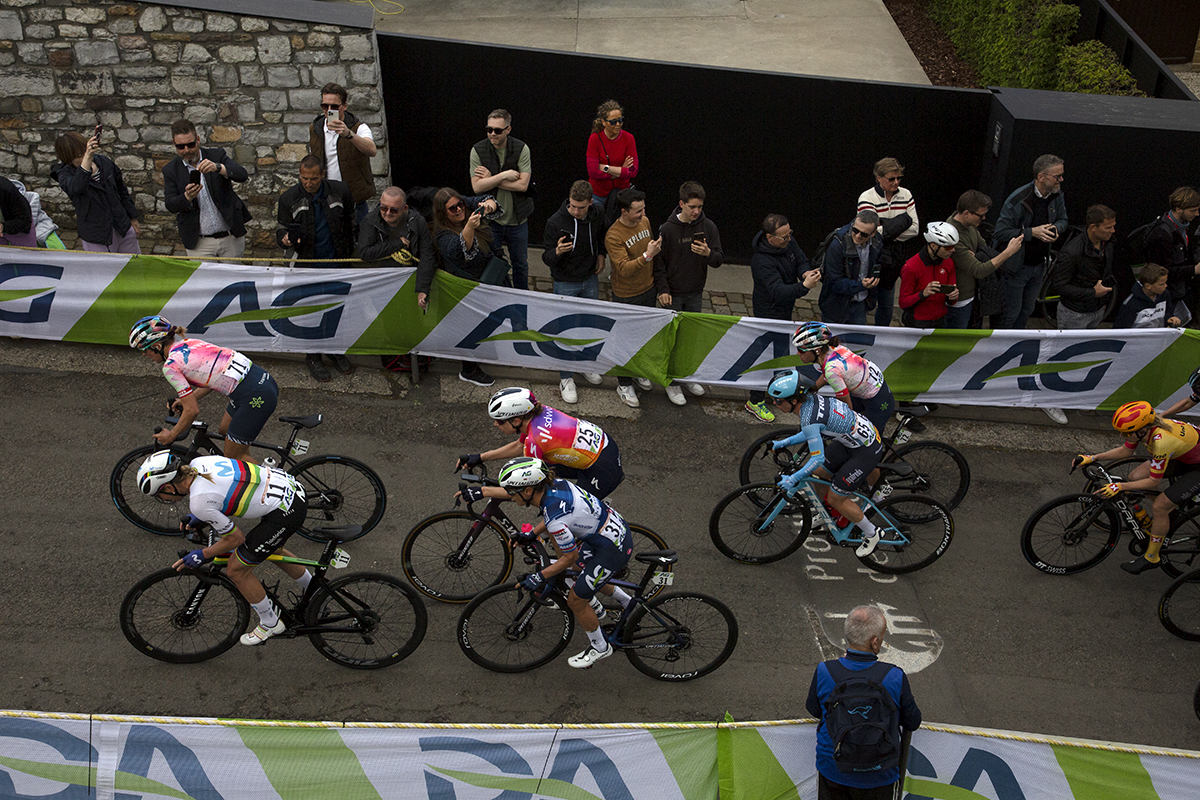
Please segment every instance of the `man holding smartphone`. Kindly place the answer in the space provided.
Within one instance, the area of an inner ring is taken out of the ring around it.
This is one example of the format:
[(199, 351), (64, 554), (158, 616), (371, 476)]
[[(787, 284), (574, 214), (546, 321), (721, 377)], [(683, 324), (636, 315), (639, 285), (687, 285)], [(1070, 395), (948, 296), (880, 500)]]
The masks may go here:
[(955, 263), (950, 259), (959, 240), (958, 230), (950, 223), (941, 221), (928, 224), (924, 237), (927, 245), (906, 262), (901, 272), (899, 304), (903, 310), (902, 322), (906, 327), (923, 328), (936, 328), (944, 326), (948, 303), (954, 303), (960, 298), (956, 284)]
[(1025, 329), (1042, 285), (1052, 245), (1067, 228), (1067, 217), (1061, 185), (1064, 179), (1064, 162), (1058, 156), (1047, 154), (1038, 158), (1033, 164), (1034, 180), (1011, 193), (1003, 205), (996, 223), (993, 238), (993, 249), (1003, 250), (1014, 236), (1021, 235), (1025, 243), (1023, 249), (1007, 262), (1000, 271), (1004, 303), (1002, 328)]
[(251, 214), (234, 190), (233, 182), (245, 182), (248, 178), (247, 170), (226, 154), (223, 148), (203, 148), (199, 146), (196, 128), (189, 120), (182, 118), (171, 123), (172, 138), (178, 157), (162, 167), (165, 207), (175, 214), (180, 237), (188, 256), (192, 258), (239, 258), (245, 253), (245, 223), (251, 219)]
[(368, 211), (367, 201), (376, 195), (370, 160), (378, 152), (371, 129), (347, 109), (348, 91), (338, 83), (327, 83), (321, 90), (321, 115), (317, 116), (310, 127), (309, 153), (323, 162), (325, 175), (328, 180), (344, 182), (350, 187), (355, 203), (356, 223), (361, 224)]

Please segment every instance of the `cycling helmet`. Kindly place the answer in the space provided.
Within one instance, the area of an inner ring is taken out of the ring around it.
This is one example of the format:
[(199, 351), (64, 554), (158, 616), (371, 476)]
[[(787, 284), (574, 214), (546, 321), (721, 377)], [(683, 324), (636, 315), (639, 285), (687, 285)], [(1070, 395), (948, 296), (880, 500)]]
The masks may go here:
[(802, 324), (798, 327), (792, 339), (792, 343), (798, 352), (815, 351), (828, 346), (832, 337), (828, 328), (820, 322), (810, 321)]
[(1145, 401), (1137, 401), (1123, 404), (1115, 413), (1112, 420), (1113, 428), (1123, 433), (1134, 433), (1156, 422), (1156, 415), (1151, 404)]
[(501, 468), (498, 478), (500, 486), (507, 490), (520, 489), (538, 485), (549, 479), (549, 472), (544, 462), (538, 458), (530, 457), (519, 457), (506, 462)]
[(806, 394), (815, 390), (815, 382), (803, 375), (797, 369), (791, 369), (786, 372), (775, 377), (771, 382), (767, 390), (767, 394), (774, 399), (802, 398)]
[(534, 410), (537, 400), (530, 390), (517, 387), (509, 387), (496, 392), (491, 398), (488, 404), (488, 414), (493, 420), (502, 421), (523, 416)]
[(168, 320), (159, 315), (152, 315), (141, 318), (132, 326), (129, 337), (130, 347), (143, 352), (163, 340), (171, 336), (172, 325)]
[(145, 460), (140, 467), (137, 474), (137, 483), (141, 492), (146, 495), (155, 495), (166, 484), (174, 480), (183, 461), (180, 457), (167, 450), (162, 450), (154, 453)]
[(933, 244), (944, 247), (954, 247), (959, 241), (959, 235), (957, 230), (951, 223), (939, 221), (935, 221), (928, 224), (924, 237), (927, 242)]
[(1197, 394), (1200, 393), (1200, 367), (1188, 378), (1188, 383), (1191, 388), (1193, 394)]

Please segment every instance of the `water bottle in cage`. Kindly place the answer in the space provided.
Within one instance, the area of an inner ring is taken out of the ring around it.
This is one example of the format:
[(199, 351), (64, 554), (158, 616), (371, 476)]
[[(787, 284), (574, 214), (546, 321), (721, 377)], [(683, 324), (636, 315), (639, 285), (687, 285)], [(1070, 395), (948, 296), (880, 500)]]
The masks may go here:
[(277, 459), (271, 456), (263, 457), (262, 465), (269, 468), (276, 468), (279, 463)]
[(1149, 534), (1152, 523), (1152, 518), (1139, 501), (1133, 501), (1131, 504), (1133, 513), (1139, 524), (1143, 532)]

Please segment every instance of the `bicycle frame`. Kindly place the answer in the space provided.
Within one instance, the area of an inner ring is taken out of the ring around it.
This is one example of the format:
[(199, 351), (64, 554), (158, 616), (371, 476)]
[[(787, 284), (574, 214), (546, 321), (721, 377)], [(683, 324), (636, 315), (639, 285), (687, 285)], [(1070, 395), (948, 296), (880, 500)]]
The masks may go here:
[[(852, 521), (843, 527), (837, 526), (833, 521), (816, 491), (812, 489), (812, 484), (828, 487), (832, 487), (831, 482), (810, 476), (796, 494), (789, 494), (781, 489), (777, 500), (764, 508), (758, 519), (763, 527), (773, 524), (786, 505), (799, 494), (803, 493), (813, 512), (826, 522), (835, 544), (843, 546), (856, 545), (862, 542), (862, 536), (849, 533), (857, 526)], [(885, 521), (885, 525), (878, 526), (882, 536), (880, 544), (903, 546), (909, 544), (909, 538), (882, 511), (876, 503), (865, 495), (855, 492), (848, 496), (860, 501), (860, 505), (865, 515), (868, 507), (878, 512), (879, 518)], [(862, 506), (865, 501), (866, 507)]]
[[(299, 440), (298, 436), (302, 426), (293, 424), (293, 428), (286, 445), (281, 446), (254, 440), (249, 447), (275, 452), (280, 458), (279, 467), (286, 469), (298, 464), (297, 458), (307, 454), (310, 443), (306, 440)], [(202, 449), (216, 455), (223, 454), (223, 447), (216, 442), (224, 442), (226, 438), (224, 434), (209, 430), (209, 424), (195, 419), (189, 429), (193, 433), (188, 449), (187, 462), (196, 457)], [(168, 417), (165, 421), (173, 426), (179, 419), (175, 417)]]
[[(1109, 498), (1102, 498), (1104, 502), (1097, 504), (1083, 519), (1086, 525), (1091, 525), (1102, 510), (1108, 506), (1118, 510), (1120, 522), (1124, 530), (1131, 533), (1138, 541), (1149, 542), (1149, 516), (1145, 526), (1136, 516), (1129, 500), (1135, 497), (1143, 497), (1146, 492), (1123, 492)], [(1113, 477), (1102, 465), (1094, 463), (1084, 466), (1084, 472), (1089, 478), (1105, 484), (1113, 482)]]

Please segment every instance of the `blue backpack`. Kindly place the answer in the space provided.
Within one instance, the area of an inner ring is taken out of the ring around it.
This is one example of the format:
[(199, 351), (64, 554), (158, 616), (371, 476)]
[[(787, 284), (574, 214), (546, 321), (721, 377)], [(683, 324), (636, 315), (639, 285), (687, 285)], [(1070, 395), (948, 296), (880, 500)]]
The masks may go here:
[(833, 745), (834, 760), (841, 772), (849, 774), (882, 771), (899, 767), (901, 753), (899, 709), (891, 694), (881, 685), (894, 665), (878, 661), (867, 669), (857, 671), (848, 669), (837, 660), (824, 662), (835, 685), (824, 705), (824, 723)]

